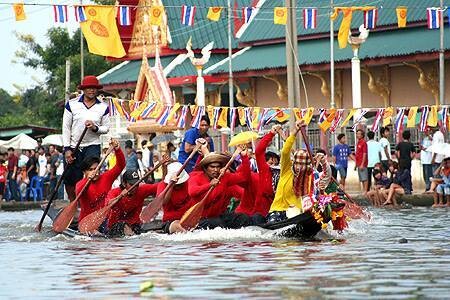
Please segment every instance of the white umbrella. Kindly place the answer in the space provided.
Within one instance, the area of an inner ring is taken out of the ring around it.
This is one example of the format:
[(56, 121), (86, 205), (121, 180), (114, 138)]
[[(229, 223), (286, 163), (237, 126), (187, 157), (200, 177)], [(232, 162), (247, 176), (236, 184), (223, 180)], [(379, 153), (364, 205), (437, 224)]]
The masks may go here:
[(450, 144), (448, 143), (439, 143), (430, 146), (425, 150), (428, 152), (430, 152), (443, 155), (446, 157), (450, 157)]
[(15, 149), (34, 149), (38, 146), (38, 142), (24, 133), (22, 133), (7, 141), (2, 142), (1, 145), (3, 148), (7, 148), (11, 147)]
[(61, 134), (53, 134), (45, 137), (42, 141), (42, 145), (50, 145), (63, 146), (63, 139)]

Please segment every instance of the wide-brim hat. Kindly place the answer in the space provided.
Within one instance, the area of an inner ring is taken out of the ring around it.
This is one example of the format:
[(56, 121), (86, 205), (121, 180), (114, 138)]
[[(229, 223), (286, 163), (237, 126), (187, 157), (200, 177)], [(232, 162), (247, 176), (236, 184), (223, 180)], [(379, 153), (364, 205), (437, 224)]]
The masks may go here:
[(78, 85), (78, 89), (82, 90), (87, 88), (91, 88), (102, 89), (103, 87), (103, 85), (101, 85), (96, 77), (92, 75), (90, 75), (84, 77), (80, 85)]
[[(164, 182), (167, 184), (171, 181), (172, 177), (176, 175), (179, 170), (181, 169), (182, 165), (181, 163), (177, 162), (173, 162), (167, 166), (167, 174), (164, 179)], [(189, 179), (189, 174), (184, 170), (183, 170), (180, 175), (178, 181), (177, 180), (176, 184), (181, 184), (185, 182)]]
[(215, 152), (209, 152), (200, 162), (200, 166), (203, 168), (207, 166), (212, 163), (219, 163), (223, 166), (222, 167), (226, 165), (230, 158), (230, 157), (224, 154), (219, 153)]

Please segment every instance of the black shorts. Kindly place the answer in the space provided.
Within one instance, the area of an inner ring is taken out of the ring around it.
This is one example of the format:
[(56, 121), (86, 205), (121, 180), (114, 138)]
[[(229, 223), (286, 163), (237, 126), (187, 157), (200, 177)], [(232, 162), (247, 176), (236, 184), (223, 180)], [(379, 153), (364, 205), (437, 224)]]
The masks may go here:
[(91, 145), (86, 147), (80, 148), (80, 150), (75, 153), (75, 161), (71, 164), (69, 166), (64, 158), (64, 165), (68, 168), (65, 172), (64, 180), (64, 184), (72, 186), (75, 186), (77, 182), (83, 178), (83, 173), (80, 167), (83, 160), (88, 157), (100, 157), (100, 151), (101, 153), (100, 145)]
[[(4, 195), (5, 191), (5, 184), (4, 182), (0, 182), (0, 195)], [(1, 201), (2, 201), (1, 197), (0, 200)]]

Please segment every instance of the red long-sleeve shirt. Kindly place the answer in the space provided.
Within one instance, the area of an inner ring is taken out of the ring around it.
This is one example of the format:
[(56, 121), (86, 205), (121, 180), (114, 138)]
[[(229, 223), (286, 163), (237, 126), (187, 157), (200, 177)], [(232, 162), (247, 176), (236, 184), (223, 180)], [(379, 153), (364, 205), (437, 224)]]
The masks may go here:
[[(202, 216), (204, 218), (210, 218), (217, 217), (226, 211), (230, 200), (230, 192), (227, 188), (233, 185), (245, 183), (249, 179), (250, 165), (249, 158), (246, 156), (242, 156), (242, 164), (240, 170), (235, 173), (226, 172), (219, 184), (215, 187), (206, 200), (205, 207)], [(195, 171), (190, 174), (188, 192), (194, 203), (201, 201), (210, 187), (210, 178), (202, 171)]]
[(258, 213), (265, 217), (268, 213), (274, 198), (275, 194), (273, 190), (272, 183), (272, 172), (270, 168), (265, 159), (265, 153), (267, 148), (272, 141), (275, 134), (269, 131), (259, 142), (255, 150), (255, 154), (257, 165), (259, 172), (259, 177), (257, 182), (256, 197), (255, 201), (253, 214)]
[[(188, 192), (189, 180), (180, 185), (175, 185), (172, 189), (169, 201), (163, 205), (163, 222), (169, 221), (180, 220), (183, 215), (194, 203), (192, 202)], [(158, 196), (166, 187), (168, 185), (163, 181), (158, 184), (157, 193)]]
[[(96, 181), (91, 181), (90, 185), (83, 193), (79, 199), (80, 210), (79, 221), (81, 221), (84, 217), (101, 208), (104, 206), (107, 194), (111, 189), (114, 180), (118, 177), (125, 166), (125, 158), (122, 151), (119, 147), (115, 152), (116, 158), (116, 165), (111, 169), (100, 175)], [(87, 178), (84, 178), (76, 184), (76, 194), (78, 194), (87, 182)]]
[[(155, 196), (156, 194), (158, 184), (141, 184), (137, 189), (134, 195), (130, 197), (127, 195), (123, 197), (114, 205), (110, 213), (108, 218), (107, 227), (110, 228), (118, 222), (124, 222), (130, 225), (141, 224), (140, 213), (141, 213), (145, 198), (151, 195)], [(121, 193), (122, 189), (120, 188), (115, 188), (109, 192), (106, 199), (106, 203), (107, 203), (116, 197)]]

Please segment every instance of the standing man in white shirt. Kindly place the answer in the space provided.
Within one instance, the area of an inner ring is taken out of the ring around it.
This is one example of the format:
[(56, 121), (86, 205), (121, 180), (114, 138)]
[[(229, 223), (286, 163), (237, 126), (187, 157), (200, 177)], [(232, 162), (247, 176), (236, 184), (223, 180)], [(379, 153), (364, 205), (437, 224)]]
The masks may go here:
[(390, 135), (390, 129), (387, 127), (382, 127), (380, 132), (381, 136), (380, 143), (382, 148), (381, 155), (381, 162), (384, 170), (386, 173), (389, 169), (389, 163), (391, 160), (391, 149), (389, 139), (388, 139)]
[(367, 191), (369, 191), (371, 187), (372, 177), (372, 171), (374, 168), (376, 164), (381, 162), (381, 157), (382, 149), (381, 144), (377, 141), (373, 140), (375, 135), (373, 131), (369, 131), (367, 135), (368, 139), (367, 143), (368, 155), (368, 187)]
[[(83, 173), (81, 172), (80, 165), (83, 160), (88, 157), (100, 157), (101, 149), (100, 144), (100, 135), (109, 132), (109, 110), (108, 105), (100, 101), (97, 97), (98, 90), (102, 88), (98, 80), (95, 76), (85, 76), (78, 88), (83, 91), (82, 95), (66, 103), (63, 118), (63, 130), (62, 128), (65, 161), (69, 168), (64, 179), (66, 191), (71, 202), (75, 199), (75, 186), (77, 182), (83, 178)], [(74, 154), (74, 149), (85, 127), (89, 129), (80, 144), (79, 150)]]
[[(439, 127), (435, 127), (434, 129), (434, 133), (432, 139), (432, 144), (433, 148), (438, 148), (445, 143), (445, 139), (443, 133)], [(444, 155), (435, 153), (433, 151), (431, 163), (432, 164), (433, 172), (438, 168), (445, 157)]]
[(38, 167), (39, 169), (38, 176), (43, 177), (45, 177), (47, 172), (47, 159), (45, 155), (45, 151), (43, 147), (41, 145), (38, 149)]
[(427, 127), (425, 130), (425, 135), (421, 143), (420, 148), (421, 149), (420, 156), (423, 172), (423, 177), (426, 185), (425, 192), (428, 192), (430, 188), (431, 184), (430, 177), (434, 176), (433, 175), (433, 170), (431, 162), (432, 160), (432, 153), (428, 151), (425, 150), (432, 145), (432, 132), (431, 128)]

